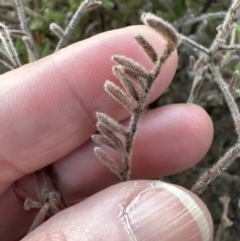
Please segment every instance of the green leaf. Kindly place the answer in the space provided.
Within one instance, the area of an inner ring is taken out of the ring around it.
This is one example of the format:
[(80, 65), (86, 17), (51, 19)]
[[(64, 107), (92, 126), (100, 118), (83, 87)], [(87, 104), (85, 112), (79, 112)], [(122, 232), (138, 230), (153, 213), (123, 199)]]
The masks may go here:
[(236, 64), (238, 65), (235, 66), (235, 71), (239, 71), (240, 73), (240, 62)]
[(175, 14), (177, 17), (181, 17), (185, 12), (187, 8), (185, 1), (186, 0), (177, 0), (179, 1), (174, 1), (174, 3), (173, 10)]
[(114, 7), (114, 3), (110, 2), (112, 1), (107, 1), (107, 0), (103, 2), (102, 6), (106, 9), (112, 9)]
[(48, 21), (52, 22), (56, 22), (60, 21), (65, 18), (65, 12), (55, 11), (51, 10), (53, 9), (47, 8), (46, 8), (44, 12), (44, 19), (45, 17)]
[(32, 20), (29, 27), (31, 31), (32, 30), (33, 31), (34, 30), (38, 30), (42, 28), (44, 24), (42, 20), (40, 19), (39, 19), (36, 18)]
[(49, 41), (45, 44), (44, 45), (44, 49), (42, 51), (41, 56), (42, 58), (46, 56), (51, 54), (52, 52), (51, 45)]

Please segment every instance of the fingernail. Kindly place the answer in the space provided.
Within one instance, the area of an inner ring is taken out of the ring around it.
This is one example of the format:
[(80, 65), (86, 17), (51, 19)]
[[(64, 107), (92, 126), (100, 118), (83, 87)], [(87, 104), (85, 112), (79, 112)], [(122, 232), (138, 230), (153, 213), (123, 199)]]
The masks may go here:
[(177, 240), (182, 241), (188, 240), (189, 241), (210, 241), (211, 237), (211, 232), (208, 220), (201, 209), (192, 197), (190, 196), (182, 190), (172, 185), (158, 181), (156, 184), (142, 192), (131, 201), (124, 210), (123, 221), (126, 229), (130, 237), (135, 241), (160, 241), (173, 241)]

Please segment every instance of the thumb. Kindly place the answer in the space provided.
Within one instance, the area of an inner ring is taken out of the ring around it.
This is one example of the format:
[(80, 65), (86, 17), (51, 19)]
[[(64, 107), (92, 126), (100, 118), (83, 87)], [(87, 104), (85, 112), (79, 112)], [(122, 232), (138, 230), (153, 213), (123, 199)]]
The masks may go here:
[(186, 190), (180, 187), (162, 182), (144, 181), (129, 181), (108, 188), (94, 195), (80, 203), (69, 208), (57, 214), (25, 237), (22, 241), (57, 240), (61, 241), (90, 240), (141, 241), (145, 240), (152, 241), (173, 241), (178, 240), (211, 241), (213, 234), (212, 220), (206, 207), (198, 197)]

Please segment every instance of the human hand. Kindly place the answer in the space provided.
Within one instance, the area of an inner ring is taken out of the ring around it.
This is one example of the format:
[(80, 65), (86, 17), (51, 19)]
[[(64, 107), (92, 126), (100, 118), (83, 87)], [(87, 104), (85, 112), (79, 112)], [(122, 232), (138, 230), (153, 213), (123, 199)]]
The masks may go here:
[[(1, 94), (0, 137), (1, 148), (0, 161), (0, 240), (11, 241), (24, 237), (37, 211), (24, 211), (23, 206), (25, 198), (36, 196), (32, 173), (48, 165), (53, 164), (62, 192), (69, 203), (74, 203), (78, 200), (85, 200), (60, 212), (23, 238), (24, 241), (35, 240), (117, 240), (169, 240), (212, 240), (212, 221), (207, 209), (198, 197), (183, 188), (161, 182), (145, 180), (124, 182), (119, 184), (117, 178), (94, 156), (93, 147), (97, 145), (91, 141), (91, 135), (96, 132), (96, 122), (95, 111), (104, 112), (122, 122), (127, 120), (128, 114), (120, 105), (105, 93), (103, 86), (106, 79), (118, 81), (111, 73), (112, 62), (110, 58), (115, 54), (125, 55), (134, 59), (148, 68), (152, 66), (145, 54), (132, 37), (137, 34), (142, 34), (159, 52), (163, 51), (165, 41), (161, 36), (146, 26), (134, 26), (104, 33), (66, 48), (51, 56), (9, 72), (1, 76), (0, 87)], [(180, 172), (196, 164), (206, 153), (211, 143), (213, 134), (212, 122), (204, 110), (193, 104), (174, 104), (145, 112), (139, 124), (135, 142), (132, 164), (132, 179), (152, 178)], [(171, 81), (177, 67), (177, 56), (176, 51), (168, 60), (154, 86), (149, 101), (151, 102), (164, 92)]]

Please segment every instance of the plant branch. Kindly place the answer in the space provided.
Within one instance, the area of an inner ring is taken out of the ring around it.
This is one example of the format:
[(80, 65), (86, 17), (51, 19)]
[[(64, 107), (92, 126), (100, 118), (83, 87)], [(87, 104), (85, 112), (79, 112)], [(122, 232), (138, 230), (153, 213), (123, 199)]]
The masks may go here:
[(52, 27), (50, 27), (59, 38), (59, 41), (56, 47), (55, 51), (57, 51), (59, 50), (66, 45), (67, 42), (70, 37), (71, 36), (74, 29), (79, 22), (82, 16), (82, 14), (88, 10), (91, 10), (101, 6), (102, 2), (101, 1), (91, 0), (84, 0), (79, 7), (76, 12), (73, 16), (66, 28), (64, 32), (59, 26), (54, 23), (54, 25), (49, 25)]
[(238, 136), (239, 141), (240, 139), (240, 115), (238, 107), (231, 93), (230, 93), (228, 85), (225, 83), (219, 70), (219, 68), (212, 63), (210, 63), (210, 67), (213, 74), (215, 78), (215, 80), (222, 92), (230, 110), (235, 126), (235, 129)]
[(223, 23), (218, 29), (218, 32), (209, 50), (210, 50), (211, 53), (215, 53), (218, 50), (219, 46), (223, 45), (225, 42), (227, 37), (232, 29), (233, 24), (235, 23), (240, 5), (240, 0), (234, 0), (232, 4), (227, 13)]
[(225, 153), (214, 165), (201, 176), (200, 177), (196, 183), (192, 188), (191, 191), (197, 195), (200, 195), (215, 178), (220, 175), (222, 171), (226, 170), (228, 166), (232, 164), (240, 155), (240, 142), (238, 142), (226, 152)]
[(185, 22), (184, 21), (184, 26), (187, 26), (192, 25), (205, 20), (209, 20), (219, 18), (221, 19), (225, 17), (226, 16), (226, 12), (218, 12), (214, 13), (210, 13), (204, 14), (200, 16), (193, 18), (190, 19)]
[[(105, 144), (119, 151), (122, 155), (121, 169), (114, 160), (100, 148), (95, 148), (95, 153), (109, 169), (119, 177), (121, 182), (131, 179), (131, 159), (135, 135), (139, 120), (145, 109), (146, 101), (154, 82), (159, 75), (162, 67), (168, 58), (174, 50), (179, 42), (179, 36), (173, 28), (170, 28), (168, 24), (154, 15), (150, 14), (145, 14), (141, 17), (145, 23), (154, 28), (157, 32), (164, 31), (164, 35), (167, 41), (166, 46), (162, 55), (158, 56), (153, 48), (145, 38), (141, 36), (135, 36), (136, 40), (143, 49), (147, 55), (155, 64), (152, 70), (148, 73), (140, 64), (135, 62), (135, 61), (124, 56), (113, 56), (113, 60), (119, 65), (113, 68), (113, 73), (119, 78), (126, 90), (130, 95), (132, 99), (130, 99), (126, 92), (121, 89), (111, 82), (107, 81), (105, 85), (105, 89), (126, 108), (131, 113), (131, 117), (128, 130), (126, 132), (120, 124), (103, 114), (98, 114), (98, 121), (97, 126), (102, 136), (94, 135), (93, 138), (97, 143)], [(142, 90), (142, 93), (138, 93), (133, 84), (128, 80), (127, 75), (137, 82)], [(116, 132), (121, 134), (125, 140), (125, 145), (115, 134)]]
[[(24, 12), (24, 7), (22, 1), (23, 0), (15, 0), (15, 3), (18, 16), (20, 23), (21, 30), (26, 33), (29, 43), (30, 44), (26, 45), (28, 51), (29, 61), (30, 62), (37, 60), (39, 58), (31, 32), (29, 30), (26, 19)], [(31, 48), (28, 47), (31, 46)]]
[(7, 63), (9, 62), (8, 60), (11, 60), (12, 64), (13, 64), (14, 68), (17, 68), (21, 66), (20, 60), (19, 60), (17, 52), (14, 46), (8, 30), (6, 26), (4, 24), (0, 23), (0, 39), (1, 39), (5, 50), (7, 55), (8, 55), (7, 61)]

